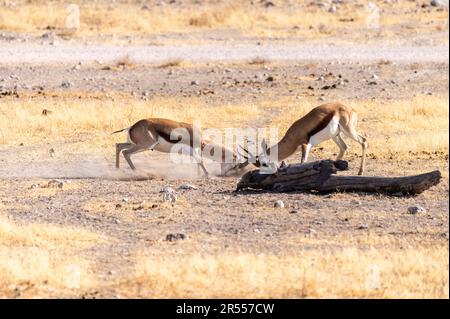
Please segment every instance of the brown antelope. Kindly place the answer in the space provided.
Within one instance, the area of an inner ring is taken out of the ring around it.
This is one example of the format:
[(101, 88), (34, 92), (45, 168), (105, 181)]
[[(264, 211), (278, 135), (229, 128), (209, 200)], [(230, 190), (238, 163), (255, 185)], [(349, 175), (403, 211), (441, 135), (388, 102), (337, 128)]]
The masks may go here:
[(364, 174), (365, 162), (365, 156), (367, 145), (367, 140), (356, 132), (357, 114), (353, 108), (337, 103), (327, 103), (314, 108), (307, 114), (292, 124), (283, 137), (278, 143), (268, 148), (264, 139), (261, 144), (263, 152), (259, 156), (255, 156), (246, 149), (243, 148), (247, 155), (241, 155), (247, 160), (238, 166), (241, 168), (251, 162), (258, 167), (268, 167), (275, 162), (281, 161), (294, 153), (300, 148), (301, 150), (301, 163), (306, 162), (311, 148), (326, 140), (331, 139), (337, 144), (340, 150), (336, 160), (342, 159), (347, 147), (341, 135), (347, 136), (360, 144), (362, 148), (362, 158), (358, 175)]
[[(132, 154), (148, 150), (155, 150), (166, 153), (172, 153), (181, 151), (193, 157), (203, 171), (204, 175), (208, 177), (208, 173), (205, 167), (201, 155), (221, 162), (221, 174), (224, 175), (231, 170), (236, 169), (236, 165), (232, 163), (236, 161), (236, 155), (231, 151), (224, 147), (213, 143), (207, 140), (202, 140), (200, 130), (191, 124), (165, 119), (157, 118), (141, 119), (130, 127), (113, 132), (112, 134), (127, 131), (128, 137), (126, 143), (116, 143), (116, 168), (119, 168), (119, 158), (121, 152), (132, 170), (136, 169), (130, 158)], [(217, 150), (221, 151), (221, 156), (215, 156)], [(232, 159), (231, 163), (226, 163), (225, 158)]]

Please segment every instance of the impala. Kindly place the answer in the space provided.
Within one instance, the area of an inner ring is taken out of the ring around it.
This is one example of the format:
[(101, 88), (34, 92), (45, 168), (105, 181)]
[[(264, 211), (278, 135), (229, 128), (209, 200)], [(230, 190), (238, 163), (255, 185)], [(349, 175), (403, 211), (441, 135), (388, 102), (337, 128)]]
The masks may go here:
[(362, 148), (362, 157), (358, 175), (363, 175), (365, 166), (365, 156), (367, 145), (367, 139), (358, 134), (356, 129), (357, 117), (356, 111), (352, 108), (338, 103), (327, 103), (314, 108), (307, 114), (292, 124), (283, 137), (278, 143), (269, 148), (263, 139), (261, 144), (262, 148), (262, 153), (256, 157), (246, 149), (242, 149), (247, 153), (242, 155), (247, 161), (237, 166), (241, 168), (251, 162), (258, 167), (268, 167), (279, 161), (281, 161), (301, 149), (301, 164), (307, 161), (311, 148), (326, 140), (331, 139), (338, 145), (340, 151), (337, 156), (337, 160), (343, 159), (347, 146), (342, 137), (342, 134), (354, 140), (360, 144)]
[[(130, 158), (132, 154), (148, 150), (155, 150), (166, 153), (179, 153), (180, 151), (193, 157), (203, 171), (204, 175), (208, 177), (208, 172), (205, 167), (203, 162), (202, 155), (206, 157), (221, 162), (221, 174), (224, 175), (228, 172), (237, 168), (233, 163), (227, 163), (225, 159), (231, 159), (236, 162), (236, 155), (228, 149), (220, 145), (215, 144), (207, 140), (202, 140), (200, 130), (191, 124), (167, 119), (153, 118), (140, 120), (130, 127), (113, 132), (112, 134), (127, 131), (128, 138), (126, 143), (116, 143), (116, 168), (119, 168), (119, 158), (121, 152), (132, 170), (136, 169)], [(222, 154), (214, 154), (219, 150)]]

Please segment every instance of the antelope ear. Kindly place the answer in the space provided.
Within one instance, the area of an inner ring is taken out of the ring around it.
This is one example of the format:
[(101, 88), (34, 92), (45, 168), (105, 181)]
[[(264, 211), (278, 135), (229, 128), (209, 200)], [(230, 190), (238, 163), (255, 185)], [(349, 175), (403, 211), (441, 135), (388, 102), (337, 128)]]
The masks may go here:
[(268, 148), (266, 142), (264, 137), (261, 143), (262, 149), (265, 154), (267, 153)]

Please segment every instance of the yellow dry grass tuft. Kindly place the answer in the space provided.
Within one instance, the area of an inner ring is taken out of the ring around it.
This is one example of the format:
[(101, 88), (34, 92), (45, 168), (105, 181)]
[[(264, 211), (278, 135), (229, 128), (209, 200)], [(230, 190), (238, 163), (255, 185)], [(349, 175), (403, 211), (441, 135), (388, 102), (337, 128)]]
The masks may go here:
[(135, 62), (133, 61), (131, 57), (127, 54), (127, 55), (121, 57), (117, 59), (114, 63), (117, 67), (128, 68), (132, 68), (136, 66)]
[(213, 256), (190, 255), (186, 256), (160, 256), (143, 252), (137, 257), (136, 272), (128, 278), (117, 283), (116, 287), (124, 296), (133, 297), (182, 298), (356, 298), (449, 298), (448, 287), (448, 245), (412, 247), (405, 249), (386, 247), (380, 249), (351, 247), (340, 249), (313, 249), (287, 255), (277, 255), (242, 253), (223, 253)]
[[(92, 35), (100, 33), (129, 34), (153, 34), (173, 32), (190, 32), (202, 29), (236, 29), (249, 34), (280, 37), (301, 36), (312, 40), (333, 35), (348, 34), (349, 27), (369, 31), (366, 20), (372, 12), (364, 7), (356, 9), (353, 4), (339, 6), (339, 10), (331, 15), (326, 8), (319, 8), (312, 6), (298, 6), (294, 9), (287, 6), (279, 5), (269, 8), (240, 1), (228, 1), (211, 4), (184, 6), (142, 6), (138, 3), (117, 3), (113, 5), (106, 3), (85, 3), (80, 5), (80, 30), (76, 32), (65, 29), (65, 21), (69, 14), (65, 5), (59, 2), (38, 2), (24, 3), (17, 6), (4, 6), (0, 11), (0, 29), (21, 32), (40, 32), (47, 28), (56, 29), (57, 33), (65, 37), (75, 37), (79, 35)], [(413, 11), (415, 4), (403, 3), (395, 4), (395, 9), (383, 11), (380, 22), (384, 33), (389, 34), (386, 28), (407, 25), (415, 23), (414, 32), (420, 31), (429, 32), (439, 28), (445, 28), (448, 11), (440, 12), (433, 9), (429, 12)], [(398, 10), (407, 10), (408, 14), (398, 14)], [(384, 5), (382, 1), (375, 1), (382, 9)]]
[(102, 241), (100, 236), (85, 230), (68, 227), (60, 227), (38, 224), (18, 225), (1, 216), (0, 221), (0, 278), (0, 298), (33, 297), (48, 297), (56, 294), (60, 296), (76, 296), (94, 282), (89, 263), (78, 255), (80, 251)]
[(170, 59), (166, 61), (165, 61), (158, 65), (156, 66), (159, 68), (169, 68), (176, 67), (185, 66), (188, 64), (182, 61), (184, 60), (180, 59)]

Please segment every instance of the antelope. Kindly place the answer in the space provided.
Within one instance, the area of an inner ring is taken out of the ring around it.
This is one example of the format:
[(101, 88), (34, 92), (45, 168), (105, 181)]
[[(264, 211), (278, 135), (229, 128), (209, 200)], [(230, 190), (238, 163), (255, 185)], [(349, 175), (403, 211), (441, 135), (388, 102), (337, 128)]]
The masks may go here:
[(251, 162), (256, 166), (269, 167), (274, 164), (272, 155), (277, 156), (276, 160), (281, 161), (293, 154), (299, 149), (301, 149), (301, 164), (307, 161), (311, 148), (331, 138), (338, 146), (340, 150), (336, 160), (341, 160), (347, 150), (347, 146), (342, 137), (342, 134), (354, 140), (360, 144), (362, 148), (362, 157), (358, 175), (363, 175), (365, 166), (365, 156), (367, 145), (367, 140), (356, 132), (357, 114), (353, 108), (337, 103), (327, 103), (314, 108), (307, 114), (293, 123), (279, 142), (271, 147), (267, 147), (265, 140), (263, 139), (261, 144), (262, 148), (262, 152), (259, 156), (255, 156), (246, 149), (241, 147), (247, 154), (240, 154), (246, 161), (238, 166), (241, 168)]
[[(123, 131), (127, 131), (127, 143), (116, 143), (116, 168), (119, 168), (120, 152), (122, 154), (132, 170), (136, 169), (130, 158), (133, 154), (148, 150), (155, 150), (166, 153), (170, 153), (182, 150), (184, 154), (188, 154), (194, 158), (206, 177), (209, 175), (204, 165), (202, 158), (202, 150), (206, 150), (203, 155), (214, 160), (221, 162), (221, 175), (226, 175), (229, 171), (237, 169), (233, 163), (226, 163), (226, 158), (236, 161), (237, 156), (230, 150), (220, 145), (215, 144), (208, 140), (202, 140), (200, 130), (191, 124), (187, 123), (174, 121), (169, 119), (155, 118), (149, 118), (140, 120), (131, 126), (114, 132), (112, 134), (118, 133)], [(215, 156), (216, 149), (221, 151), (221, 156)], [(179, 147), (174, 148), (175, 144)]]

